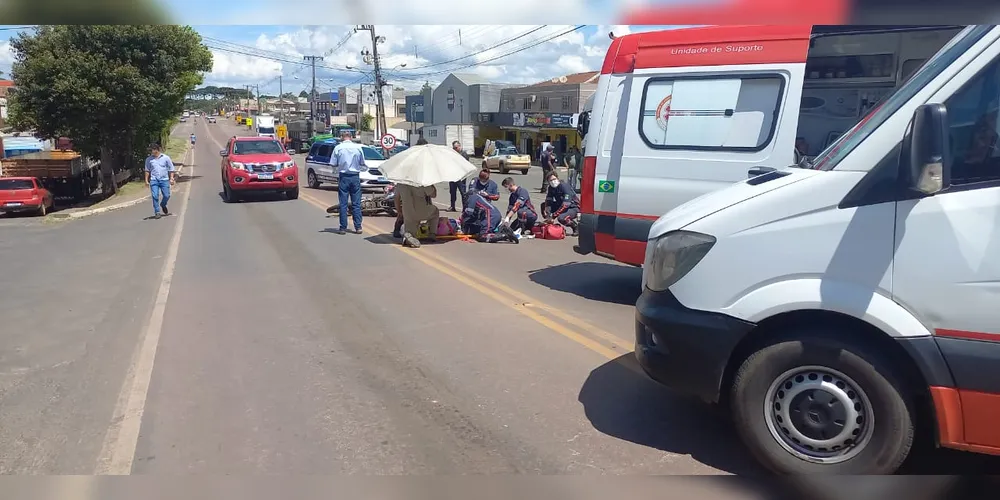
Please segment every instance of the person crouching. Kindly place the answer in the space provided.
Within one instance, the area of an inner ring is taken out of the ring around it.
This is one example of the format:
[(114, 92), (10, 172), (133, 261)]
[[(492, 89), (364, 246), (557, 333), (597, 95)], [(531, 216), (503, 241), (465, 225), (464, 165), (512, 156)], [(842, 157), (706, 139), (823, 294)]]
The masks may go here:
[(462, 214), (462, 227), (463, 233), (471, 235), (479, 242), (490, 243), (505, 241), (520, 242), (509, 226), (503, 223), (500, 211), (487, 199), (479, 193), (468, 193), (467, 198), (467, 204)]
[(547, 196), (543, 208), (543, 217), (548, 221), (554, 220), (564, 226), (572, 229), (575, 235), (577, 228), (577, 217), (579, 214), (579, 201), (576, 194), (567, 183), (561, 183), (556, 172), (552, 172), (548, 176), (547, 180), (548, 184)]
[(396, 184), (396, 196), (400, 198), (401, 210), (405, 232), (403, 236), (403, 245), (416, 248), (421, 246), (419, 239), (415, 236), (420, 233), (420, 225), (422, 221), (426, 221), (428, 226), (432, 231), (428, 238), (432, 240), (436, 239), (435, 231), (438, 225), (440, 211), (434, 204), (432, 200), (438, 195), (435, 186), (418, 187), (401, 184)]

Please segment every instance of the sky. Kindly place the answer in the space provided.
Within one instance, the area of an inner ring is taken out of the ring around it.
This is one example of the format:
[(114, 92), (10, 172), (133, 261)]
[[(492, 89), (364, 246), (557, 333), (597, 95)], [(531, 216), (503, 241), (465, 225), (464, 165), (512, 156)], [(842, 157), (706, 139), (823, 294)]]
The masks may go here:
[[(385, 78), (392, 85), (414, 90), (429, 82), (434, 85), (453, 72), (475, 74), (495, 83), (528, 84), (570, 74), (599, 69), (610, 42), (609, 32), (621, 35), (633, 32), (669, 28), (665, 26), (588, 25), (573, 32), (576, 25), (375, 25), (376, 34), (385, 39), (378, 47)], [(325, 26), (254, 25), (194, 25), (213, 54), (213, 70), (205, 75), (204, 84), (242, 88), (246, 85), (259, 85), (261, 94), (277, 95), (280, 75), (282, 91), (297, 93), (311, 84), (311, 71), (302, 58), (306, 55), (325, 56), (317, 65), (317, 90), (324, 91), (371, 82), (372, 66), (363, 62), (362, 49), (371, 49), (371, 34), (366, 31), (354, 32), (355, 25)], [(0, 71), (9, 74), (12, 57), (8, 40), (18, 32), (0, 25)]]

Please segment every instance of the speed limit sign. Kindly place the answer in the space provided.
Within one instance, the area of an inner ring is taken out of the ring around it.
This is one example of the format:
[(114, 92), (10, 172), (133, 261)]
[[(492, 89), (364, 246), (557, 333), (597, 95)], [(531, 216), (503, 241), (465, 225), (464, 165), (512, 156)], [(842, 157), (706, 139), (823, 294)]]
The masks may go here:
[(393, 149), (395, 147), (396, 139), (392, 134), (386, 134), (381, 137), (381, 144), (384, 149), (389, 150)]

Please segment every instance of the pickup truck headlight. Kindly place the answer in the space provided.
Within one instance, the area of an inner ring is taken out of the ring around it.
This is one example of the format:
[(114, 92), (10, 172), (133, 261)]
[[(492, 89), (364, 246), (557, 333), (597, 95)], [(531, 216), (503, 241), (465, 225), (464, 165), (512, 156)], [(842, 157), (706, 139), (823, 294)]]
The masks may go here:
[(246, 170), (246, 168), (244, 164), (240, 162), (231, 162), (229, 166), (233, 169), (240, 170)]
[(280, 163), (280, 169), (294, 168), (295, 166), (295, 162), (293, 161), (289, 161), (285, 162)]
[(645, 266), (645, 286), (651, 290), (659, 292), (664, 291), (681, 279), (707, 254), (717, 240), (712, 236), (686, 231), (672, 231), (648, 242), (648, 248)]

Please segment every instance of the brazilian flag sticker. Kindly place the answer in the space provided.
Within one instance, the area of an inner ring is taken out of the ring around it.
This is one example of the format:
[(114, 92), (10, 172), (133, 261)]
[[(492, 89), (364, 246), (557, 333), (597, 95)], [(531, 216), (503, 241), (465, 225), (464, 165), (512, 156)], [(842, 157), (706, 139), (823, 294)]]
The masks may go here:
[(615, 181), (606, 180), (602, 180), (598, 182), (598, 192), (603, 193), (611, 193), (615, 192)]

